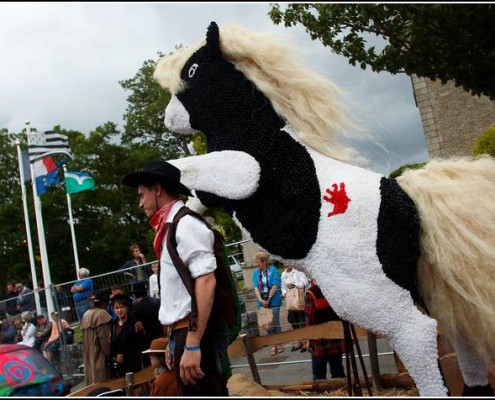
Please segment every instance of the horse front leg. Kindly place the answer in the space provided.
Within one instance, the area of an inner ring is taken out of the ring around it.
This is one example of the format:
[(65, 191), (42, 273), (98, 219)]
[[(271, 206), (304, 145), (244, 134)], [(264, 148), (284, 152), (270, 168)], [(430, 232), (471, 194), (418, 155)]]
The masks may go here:
[(444, 396), (448, 396), (448, 391), (444, 383), (438, 364), (437, 331), (437, 324), (435, 320), (423, 314), (415, 307), (410, 309), (410, 313), (402, 318), (390, 331), (389, 336), (390, 344), (402, 361), (407, 369), (411, 377), (415, 382), (421, 396), (429, 397)]

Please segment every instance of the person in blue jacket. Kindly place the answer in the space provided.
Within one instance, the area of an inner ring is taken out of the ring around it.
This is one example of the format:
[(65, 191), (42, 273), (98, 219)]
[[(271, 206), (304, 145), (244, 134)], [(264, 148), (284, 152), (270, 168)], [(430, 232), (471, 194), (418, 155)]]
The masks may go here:
[(93, 280), (89, 278), (90, 272), (87, 268), (79, 268), (79, 279), (71, 288), (71, 292), (73, 296), (77, 317), (79, 322), (81, 322), (83, 314), (90, 308), (90, 297), (93, 292), (94, 288)]
[[(274, 321), (274, 328), (266, 330), (268, 335), (269, 335), (281, 332), (280, 317), (280, 307), (282, 304), (282, 299), (280, 290), (281, 286), (281, 277), (279, 271), (274, 265), (270, 265), (267, 253), (262, 251), (255, 254), (255, 264), (258, 268), (254, 270), (252, 277), (252, 281), (257, 301), (258, 308), (265, 307), (273, 309)], [(275, 356), (276, 354), (285, 351), (282, 345), (274, 345), (271, 350), (270, 355)]]

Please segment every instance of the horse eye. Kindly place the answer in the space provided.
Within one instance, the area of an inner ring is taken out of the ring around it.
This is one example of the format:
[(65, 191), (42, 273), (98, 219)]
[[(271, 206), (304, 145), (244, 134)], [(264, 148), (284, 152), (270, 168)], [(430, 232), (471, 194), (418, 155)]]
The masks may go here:
[(194, 75), (196, 71), (199, 66), (196, 62), (195, 64), (191, 65), (190, 70), (189, 68), (188, 74), (189, 78), (192, 78)]

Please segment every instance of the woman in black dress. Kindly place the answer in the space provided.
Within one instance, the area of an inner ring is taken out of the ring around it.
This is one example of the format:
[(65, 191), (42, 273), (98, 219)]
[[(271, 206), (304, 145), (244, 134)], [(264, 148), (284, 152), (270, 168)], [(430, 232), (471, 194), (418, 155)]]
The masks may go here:
[(132, 301), (126, 294), (118, 294), (113, 297), (113, 308), (117, 317), (112, 323), (111, 348), (111, 368), (113, 377), (123, 377), (128, 372), (136, 372), (142, 369), (140, 349), (140, 344), (143, 339), (144, 331), (142, 324), (131, 316)]

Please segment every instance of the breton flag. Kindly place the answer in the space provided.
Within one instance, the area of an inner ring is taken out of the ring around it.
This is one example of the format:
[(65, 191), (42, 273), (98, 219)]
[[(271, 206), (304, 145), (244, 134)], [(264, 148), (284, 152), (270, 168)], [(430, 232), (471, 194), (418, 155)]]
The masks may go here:
[(88, 173), (84, 172), (71, 171), (67, 170), (65, 173), (65, 185), (67, 194), (75, 193), (87, 190), (94, 190), (94, 179), (90, 177)]
[(48, 131), (46, 132), (31, 132), (28, 136), (28, 150), (30, 163), (34, 163), (48, 156), (59, 154), (64, 154), (70, 158), (72, 158), (67, 137), (54, 131)]

